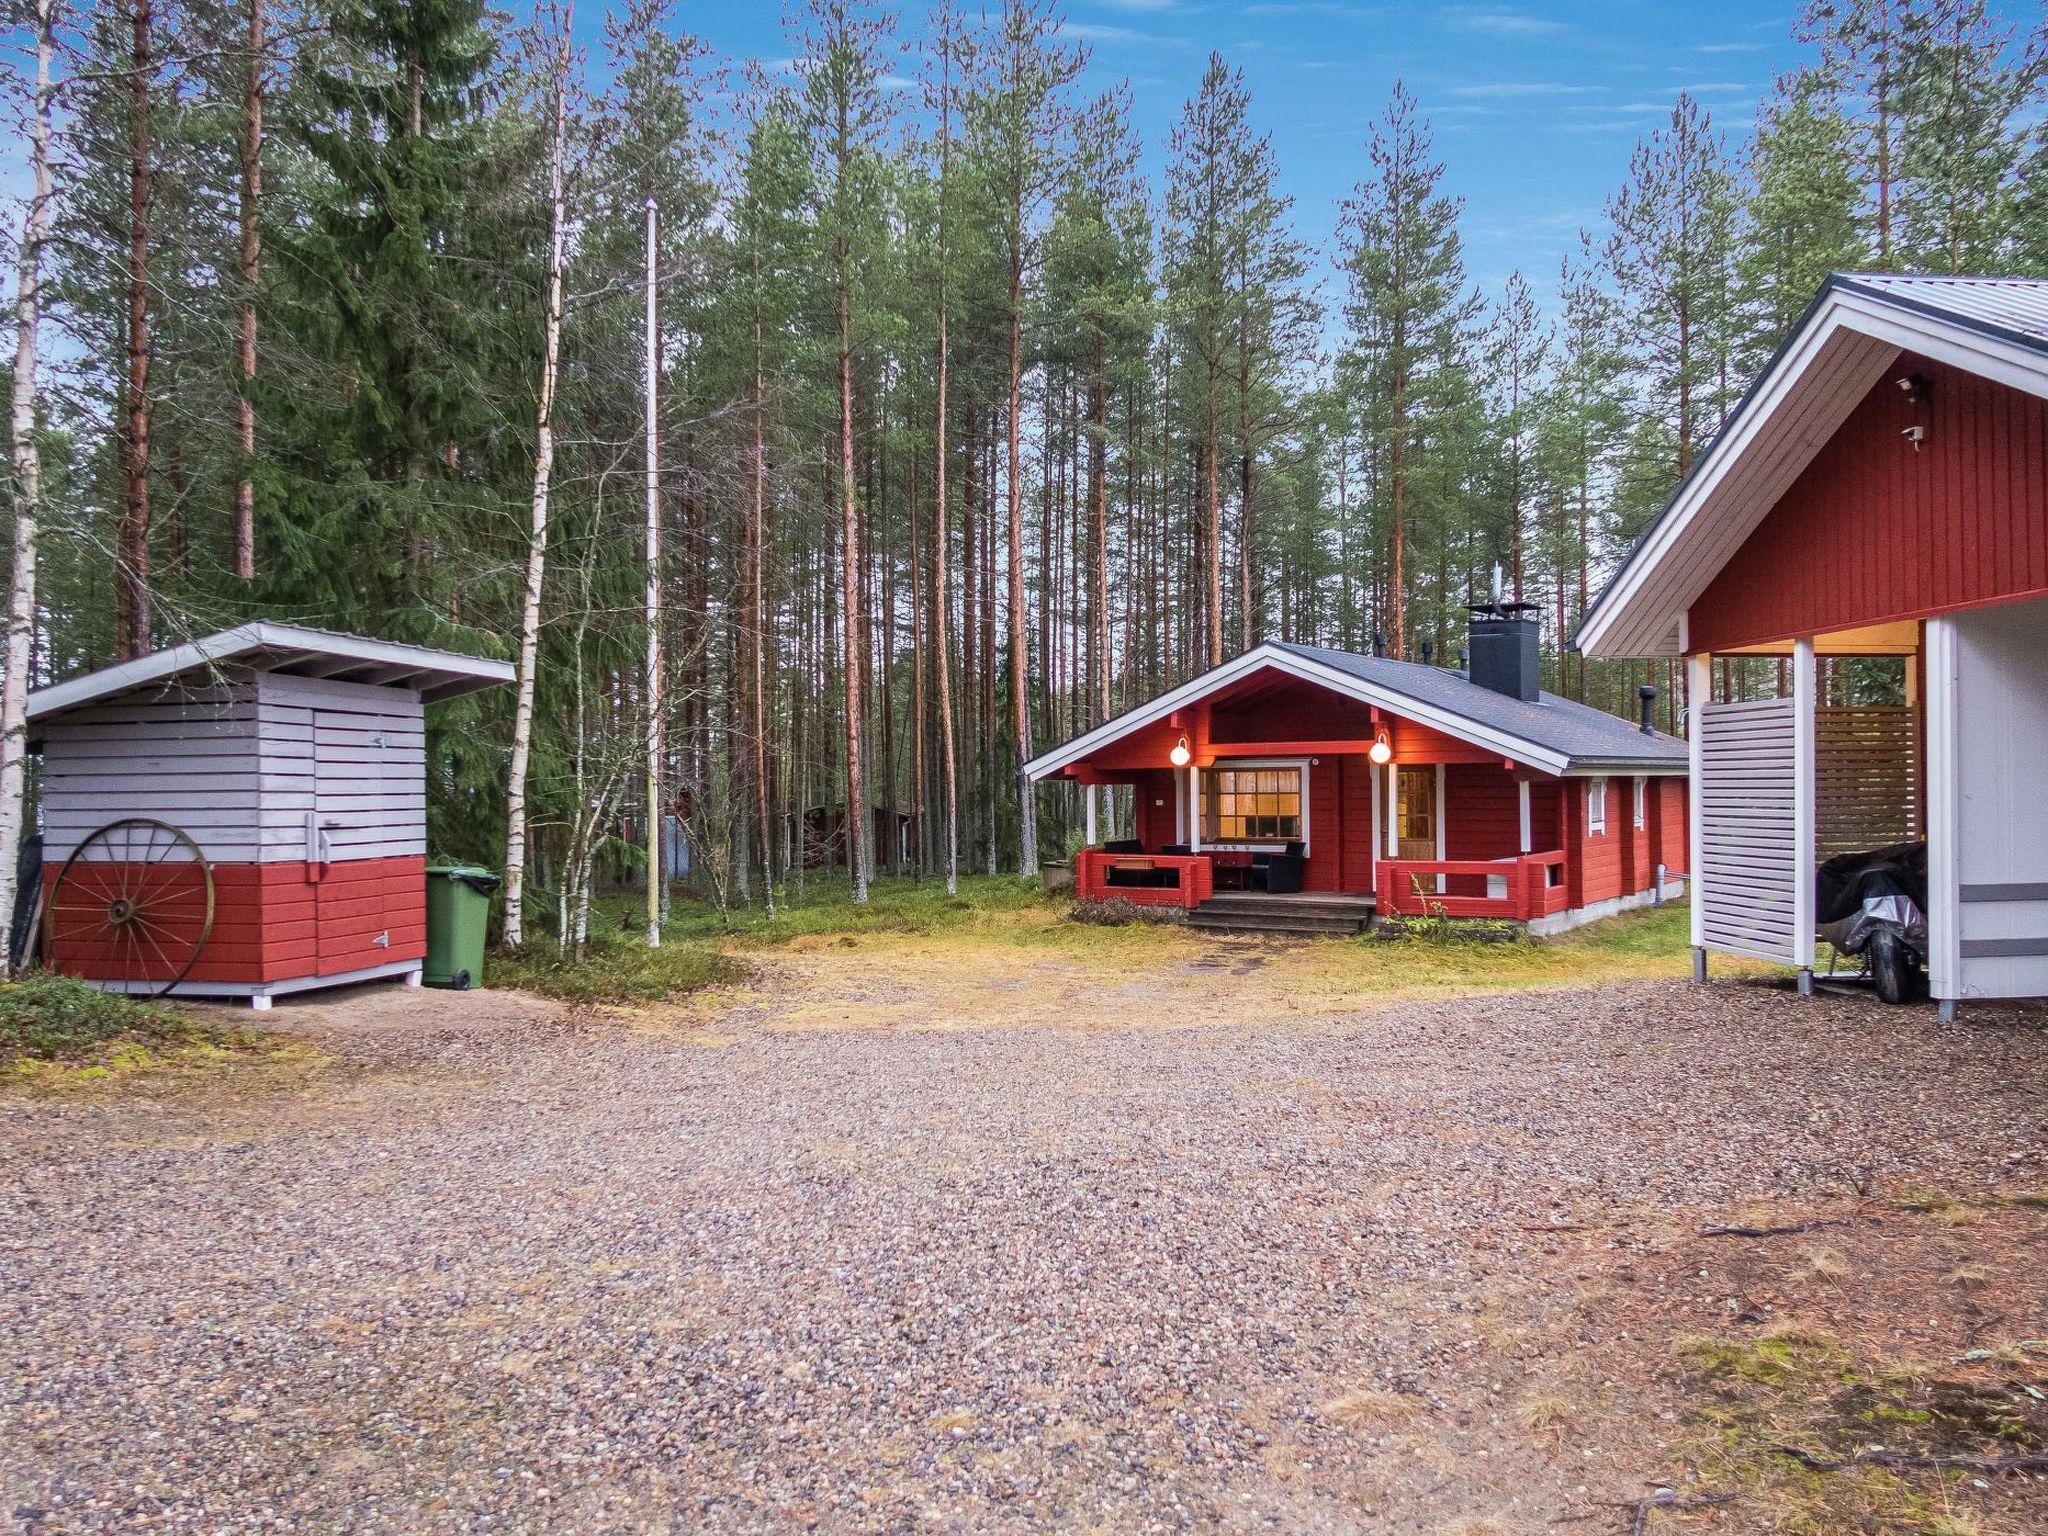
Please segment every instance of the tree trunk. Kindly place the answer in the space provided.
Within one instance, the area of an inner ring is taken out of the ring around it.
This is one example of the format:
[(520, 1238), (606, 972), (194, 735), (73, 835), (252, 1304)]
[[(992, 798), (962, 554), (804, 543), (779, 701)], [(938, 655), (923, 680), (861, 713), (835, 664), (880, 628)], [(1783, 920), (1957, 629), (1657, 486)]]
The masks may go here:
[[(772, 841), (767, 735), (766, 683), (768, 633), (765, 592), (767, 520), (767, 477), (765, 460), (763, 335), (758, 306), (754, 318), (752, 484), (749, 578), (750, 593), (752, 721), (752, 759), (763, 869), (765, 910), (771, 920), (775, 913), (775, 872)], [(758, 305), (760, 273), (756, 251), (755, 280)]]
[[(36, 439), (41, 255), (48, 237), (53, 191), (50, 162), (53, 57), (57, 0), (36, 0), (36, 84), (30, 121), (29, 167), (32, 187), (19, 246), (15, 315), (17, 332), (11, 394), (11, 453), (14, 483), (12, 553), (3, 665), (0, 669), (0, 921), (11, 921), (17, 897), (16, 868), (24, 819), (28, 689), (36, 610), (38, 539), (40, 520), (40, 456)], [(10, 957), (6, 946), (0, 944), (0, 977), (8, 974)]]
[(260, 232), (258, 220), (262, 182), (263, 114), (265, 49), (265, 0), (248, 0), (245, 112), (240, 158), (240, 293), (238, 299), (238, 367), (241, 387), (237, 402), (238, 447), (241, 461), (233, 512), (233, 555), (235, 575), (244, 580), (254, 579), (255, 571), (253, 464), (255, 452), (255, 407), (251, 394), (257, 370), (257, 288), (260, 276)]
[[(563, 270), (566, 215), (565, 201), (566, 103), (573, 0), (561, 20), (562, 30), (553, 83), (553, 115), (549, 186), (550, 225), (542, 369), (536, 419), (536, 445), (517, 672), (518, 679), (507, 790), (507, 834), (503, 942), (509, 950), (522, 945), (526, 850), (526, 789), (535, 705), (537, 653), (549, 523), (551, 480), (555, 452), (553, 422), (563, 315)], [(253, 330), (245, 330), (249, 360), (253, 362)], [(252, 0), (252, 7), (260, 11), (261, 0)]]
[(1021, 207), (1013, 203), (1013, 243), (1009, 284), (1008, 363), (1008, 580), (1012, 718), (1016, 755), (1020, 820), (1018, 870), (1028, 880), (1038, 873), (1037, 827), (1035, 789), (1022, 770), (1033, 754), (1028, 692), (1029, 622), (1024, 580), (1021, 451), (1021, 317), (1022, 298)]
[(1100, 723), (1109, 717), (1111, 693), (1110, 601), (1108, 592), (1107, 473), (1108, 397), (1105, 375), (1104, 341), (1097, 336), (1095, 369), (1088, 386), (1087, 405), (1089, 439), (1088, 454), (1088, 482), (1090, 573), (1089, 606), (1094, 664), (1094, 723)]
[(854, 466), (853, 390), (853, 350), (850, 305), (850, 256), (842, 233), (837, 248), (837, 297), (841, 535), (841, 621), (843, 650), (846, 807), (843, 838), (854, 904), (868, 901), (866, 846), (867, 815), (864, 763), (864, 690), (862, 684), (862, 637), (858, 620), (860, 596), (860, 546)]
[(150, 521), (149, 469), (150, 427), (149, 237), (152, 200), (150, 153), (150, 105), (152, 0), (132, 0), (130, 77), (129, 252), (127, 275), (127, 360), (121, 449), (125, 490), (124, 512), (117, 541), (116, 644), (123, 660), (148, 653), (151, 633), (149, 543)]

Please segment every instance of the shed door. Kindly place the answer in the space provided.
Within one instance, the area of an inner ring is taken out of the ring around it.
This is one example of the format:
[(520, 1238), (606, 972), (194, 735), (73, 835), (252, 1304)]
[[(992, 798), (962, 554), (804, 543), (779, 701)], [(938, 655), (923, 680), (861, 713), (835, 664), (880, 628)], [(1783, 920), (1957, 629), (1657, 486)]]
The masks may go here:
[(315, 800), (321, 853), (325, 855), (317, 889), (320, 973), (331, 974), (382, 965), (390, 950), (389, 883), (379, 862), (372, 857), (395, 790), (390, 733), (374, 715), (318, 707), (314, 710)]

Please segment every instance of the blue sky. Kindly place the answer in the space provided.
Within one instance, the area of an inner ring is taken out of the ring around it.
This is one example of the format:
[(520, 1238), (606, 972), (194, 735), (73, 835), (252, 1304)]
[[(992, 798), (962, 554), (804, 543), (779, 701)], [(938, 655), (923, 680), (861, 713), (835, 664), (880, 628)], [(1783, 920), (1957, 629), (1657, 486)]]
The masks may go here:
[[(1624, 176), (1634, 143), (1665, 117), (1678, 90), (1693, 89), (1738, 149), (1773, 78), (1797, 63), (1805, 52), (1792, 38), (1795, 4), (1732, 0), (1706, 5), (1643, 0), (1577, 4), (1383, 4), (1352, 0), (1066, 0), (1067, 33), (1090, 46), (1089, 89), (1129, 79), (1151, 169), (1161, 171), (1170, 126), (1213, 49), (1244, 70), (1259, 126), (1270, 131), (1301, 236), (1325, 247), (1336, 225), (1338, 204), (1365, 170), (1365, 139), (1396, 78), (1404, 79), (1434, 124), (1448, 188), (1466, 200), (1464, 230), (1472, 274), (1491, 294), (1519, 266), (1546, 297), (1581, 224), (1597, 226), (1604, 200)], [(678, 19), (726, 58), (782, 59), (790, 51), (776, 0), (684, 1)], [(922, 26), (922, 0), (894, 6), (906, 35)]]

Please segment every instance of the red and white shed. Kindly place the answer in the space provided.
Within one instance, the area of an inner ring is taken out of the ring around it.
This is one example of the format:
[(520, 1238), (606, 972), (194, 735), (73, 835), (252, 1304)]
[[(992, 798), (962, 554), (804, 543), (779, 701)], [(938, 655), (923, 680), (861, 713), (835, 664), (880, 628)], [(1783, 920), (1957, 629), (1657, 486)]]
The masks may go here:
[(425, 953), (426, 806), (424, 705), (510, 680), (510, 664), (445, 651), (258, 621), (42, 689), (29, 697), (29, 730), (41, 753), (46, 962), (113, 991), (245, 997), (264, 1008), (274, 994), (394, 975), (417, 983)]

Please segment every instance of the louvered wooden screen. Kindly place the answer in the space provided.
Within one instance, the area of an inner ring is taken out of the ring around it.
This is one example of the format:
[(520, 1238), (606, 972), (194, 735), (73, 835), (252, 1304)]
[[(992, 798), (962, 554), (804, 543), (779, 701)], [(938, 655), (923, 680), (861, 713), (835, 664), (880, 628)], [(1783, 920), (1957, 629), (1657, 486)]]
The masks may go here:
[(1705, 943), (1712, 948), (1795, 964), (1795, 732), (1793, 700), (1777, 699), (1757, 702), (1708, 704), (1700, 708), (1701, 745), (1697, 879)]
[(1906, 706), (1843, 707), (1816, 709), (1816, 850), (1818, 859), (1914, 840), (1922, 835), (1916, 711)]

